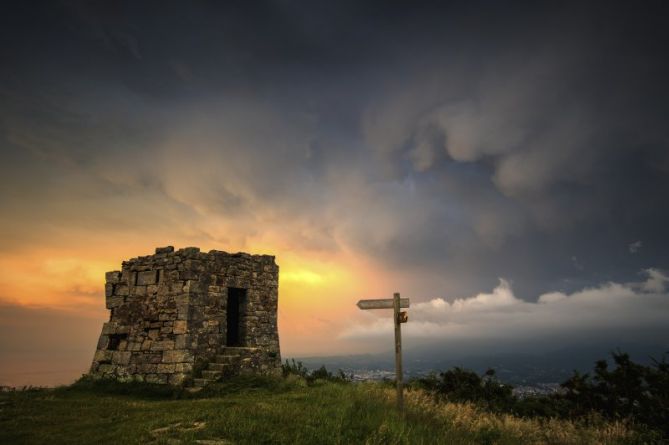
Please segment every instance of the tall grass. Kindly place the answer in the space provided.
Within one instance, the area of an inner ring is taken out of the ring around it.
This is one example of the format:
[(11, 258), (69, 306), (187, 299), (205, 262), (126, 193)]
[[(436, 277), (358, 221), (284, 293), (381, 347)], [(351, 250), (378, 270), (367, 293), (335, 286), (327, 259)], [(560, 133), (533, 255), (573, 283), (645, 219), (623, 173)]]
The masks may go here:
[[(486, 433), (494, 441), (497, 437), (510, 436), (519, 443), (534, 444), (600, 444), (635, 443), (638, 436), (625, 421), (607, 422), (600, 418), (590, 418), (581, 422), (566, 420), (515, 417), (509, 414), (497, 414), (485, 411), (471, 403), (460, 403), (438, 402), (430, 395), (421, 390), (409, 390), (405, 396), (405, 401), (410, 411), (427, 414), (444, 423), (448, 428), (478, 434)], [(390, 403), (395, 398), (395, 392), (386, 389), (383, 394)]]

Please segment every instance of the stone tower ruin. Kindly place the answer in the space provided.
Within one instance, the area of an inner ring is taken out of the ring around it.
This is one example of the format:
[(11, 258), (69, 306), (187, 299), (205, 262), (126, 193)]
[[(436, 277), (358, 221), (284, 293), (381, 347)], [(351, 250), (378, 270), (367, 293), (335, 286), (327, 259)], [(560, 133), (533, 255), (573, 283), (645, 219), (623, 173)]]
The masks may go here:
[(103, 325), (90, 373), (94, 376), (179, 385), (188, 384), (199, 386), (235, 373), (275, 374), (280, 371), (281, 363), (277, 325), (278, 287), (278, 269), (273, 256), (242, 253), (231, 254), (215, 250), (205, 253), (193, 247), (176, 250), (172, 246), (156, 249), (155, 255), (139, 257), (122, 263), (122, 270), (106, 273), (106, 306), (110, 311), (110, 320)]

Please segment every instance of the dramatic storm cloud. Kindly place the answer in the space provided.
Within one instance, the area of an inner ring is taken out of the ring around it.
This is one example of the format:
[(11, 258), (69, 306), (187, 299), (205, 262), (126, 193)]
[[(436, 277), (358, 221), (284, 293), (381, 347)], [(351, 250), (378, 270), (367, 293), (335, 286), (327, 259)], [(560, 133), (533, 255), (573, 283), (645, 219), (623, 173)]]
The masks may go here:
[[(104, 319), (102, 288), (104, 270), (116, 269), (124, 258), (150, 253), (159, 244), (273, 253), (281, 266), (280, 329), (283, 350), (286, 354), (365, 352), (363, 344), (346, 335), (323, 351), (321, 339), (349, 329), (348, 319), (368, 326), (353, 304), (358, 298), (388, 296), (398, 290), (418, 304), (437, 305), (434, 313), (455, 314), (453, 299), (490, 289), (504, 276), (513, 286), (500, 285), (488, 300), (510, 299), (510, 306), (498, 306), (502, 315), (513, 307), (546, 316), (576, 307), (583, 289), (599, 289), (614, 304), (625, 289), (638, 295), (629, 323), (640, 328), (662, 292), (602, 284), (634, 282), (639, 270), (669, 270), (669, 206), (669, 82), (667, 8), (662, 2), (622, 3), (453, 2), (433, 3), (260, 1), (235, 4), (224, 2), (96, 2), (54, 1), (39, 5), (15, 3), (0, 14), (0, 151), (0, 268), (0, 303), (26, 310), (63, 310)], [(441, 331), (451, 325), (424, 318), (426, 332)], [(483, 329), (476, 317), (460, 321), (464, 332)], [(500, 336), (521, 336), (508, 319)], [(566, 302), (537, 300), (546, 293), (567, 296)]]

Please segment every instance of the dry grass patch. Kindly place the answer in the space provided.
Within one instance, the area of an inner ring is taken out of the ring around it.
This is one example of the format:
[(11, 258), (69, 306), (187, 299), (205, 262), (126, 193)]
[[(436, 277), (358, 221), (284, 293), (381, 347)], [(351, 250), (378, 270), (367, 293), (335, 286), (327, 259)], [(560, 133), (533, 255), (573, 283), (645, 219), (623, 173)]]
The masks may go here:
[[(494, 436), (505, 437), (510, 436), (517, 439), (518, 443), (531, 444), (612, 444), (635, 443), (636, 434), (626, 422), (617, 421), (613, 423), (594, 416), (580, 422), (558, 419), (522, 418), (507, 414), (498, 414), (487, 412), (470, 403), (458, 403), (438, 402), (429, 394), (421, 390), (407, 390), (405, 394), (407, 416), (417, 415), (428, 415), (447, 426), (447, 428), (470, 433), (476, 436), (486, 432), (490, 433), (491, 443), (497, 443)], [(394, 403), (396, 395), (395, 391), (390, 389), (379, 391), (369, 388), (373, 392), (377, 392), (390, 403)]]

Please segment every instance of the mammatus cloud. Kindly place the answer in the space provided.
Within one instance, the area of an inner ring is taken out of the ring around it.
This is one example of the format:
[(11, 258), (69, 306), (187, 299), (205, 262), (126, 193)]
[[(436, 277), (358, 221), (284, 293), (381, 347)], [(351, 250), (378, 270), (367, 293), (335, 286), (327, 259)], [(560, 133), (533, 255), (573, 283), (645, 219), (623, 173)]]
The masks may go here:
[[(501, 279), (498, 286), (489, 293), (483, 293), (467, 298), (457, 299), (450, 303), (441, 298), (435, 298), (428, 302), (413, 304), (409, 310), (409, 321), (404, 331), (407, 339), (439, 340), (444, 342), (465, 341), (511, 342), (531, 338), (548, 341), (557, 340), (563, 345), (583, 337), (609, 338), (613, 344), (620, 338), (631, 340), (631, 336), (654, 335), (666, 331), (669, 318), (669, 295), (666, 284), (669, 278), (665, 273), (656, 269), (645, 270), (646, 279), (640, 282), (624, 283), (610, 282), (568, 294), (560, 292), (543, 293), (535, 302), (524, 301), (514, 295), (511, 285), (507, 280)], [(371, 339), (379, 337), (387, 338), (392, 331), (392, 319), (369, 314), (367, 322), (351, 326), (339, 334), (342, 339)]]
[(629, 244), (628, 248), (630, 253), (633, 254), (637, 253), (641, 248), (642, 246), (642, 241), (639, 240)]
[[(420, 285), (435, 291), (466, 296), (503, 275), (516, 281), (515, 296), (523, 299), (564, 279), (577, 284), (560, 287), (571, 290), (607, 279), (630, 280), (619, 273), (653, 265), (666, 268), (664, 228), (669, 215), (657, 191), (667, 188), (666, 95), (653, 86), (663, 83), (667, 60), (656, 36), (666, 33), (664, 23), (647, 22), (648, 6), (623, 13), (563, 5), (531, 7), (458, 5), (362, 8), (344, 1), (328, 8), (280, 4), (246, 7), (187, 3), (170, 11), (178, 28), (156, 22), (152, 9), (118, 6), (122, 15), (94, 5), (5, 13), (9, 23), (1, 27), (12, 70), (0, 73), (0, 149), (3, 153), (0, 232), (7, 234), (1, 248), (23, 249), (62, 241), (62, 227), (113, 237), (132, 232), (148, 239), (161, 225), (160, 235), (218, 247), (268, 245), (274, 248), (322, 253), (353, 252), (390, 269), (434, 276)], [(642, 232), (645, 246), (621, 265), (607, 245), (624, 250)], [(598, 230), (615, 218), (615, 230)], [(85, 71), (78, 68), (82, 60), (90, 61)]]

